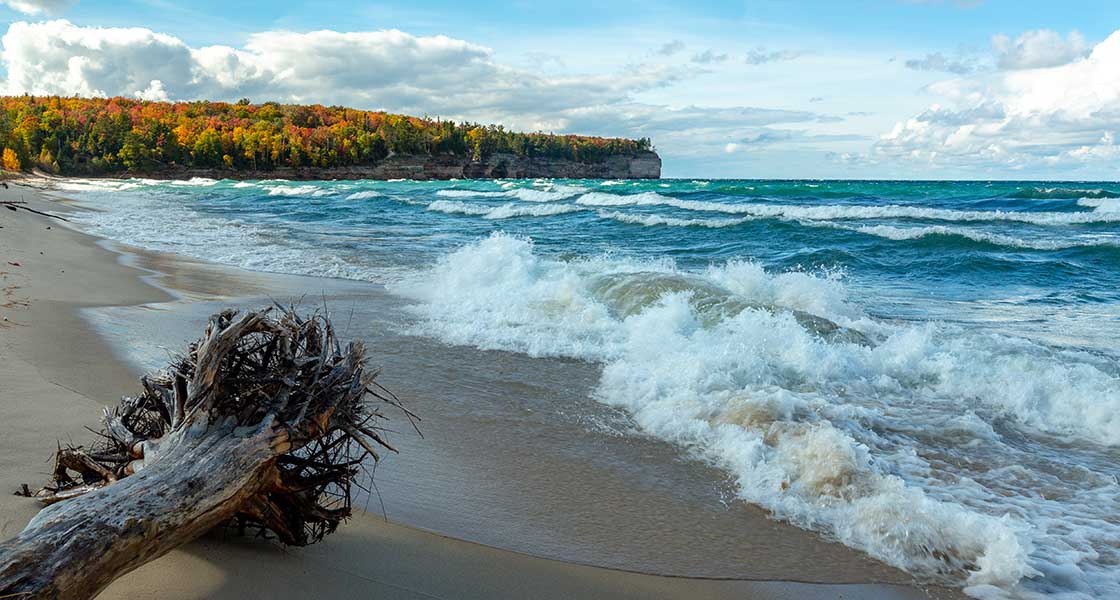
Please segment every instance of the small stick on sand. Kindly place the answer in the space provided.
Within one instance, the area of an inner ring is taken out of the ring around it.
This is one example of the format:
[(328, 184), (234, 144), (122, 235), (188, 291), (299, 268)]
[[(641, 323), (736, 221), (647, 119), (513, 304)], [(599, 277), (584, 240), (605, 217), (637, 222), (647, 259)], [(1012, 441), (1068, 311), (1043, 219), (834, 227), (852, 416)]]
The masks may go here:
[(0, 205), (4, 206), (10, 210), (14, 211), (23, 210), (43, 216), (69, 222), (68, 219), (61, 216), (37, 210), (26, 206), (27, 202), (23, 200), (18, 201), (0, 201)]

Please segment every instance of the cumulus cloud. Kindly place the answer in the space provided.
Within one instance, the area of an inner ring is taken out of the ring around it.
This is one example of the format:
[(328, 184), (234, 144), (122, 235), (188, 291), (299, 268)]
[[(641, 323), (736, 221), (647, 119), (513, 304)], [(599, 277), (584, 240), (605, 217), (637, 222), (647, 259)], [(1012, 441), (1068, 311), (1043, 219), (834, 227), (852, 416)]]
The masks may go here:
[(1089, 47), (1084, 38), (1079, 32), (1073, 31), (1064, 39), (1060, 33), (1044, 29), (1025, 32), (1013, 40), (1005, 35), (993, 36), (992, 45), (996, 55), (996, 62), (999, 68), (1010, 70), (1053, 67), (1069, 63), (1086, 55)]
[(77, 0), (0, 0), (0, 4), (5, 5), (19, 12), (32, 15), (43, 14), (59, 14), (77, 2)]
[(13, 23), (3, 37), (4, 59), (8, 70), (7, 93), (71, 94), (102, 96), (109, 94), (135, 95), (149, 88), (154, 80), (189, 82), (192, 78), (193, 61), (190, 48), (175, 38), (139, 28), (120, 29), (78, 28), (65, 21), (53, 21), (39, 24)]
[(174, 99), (251, 97), (296, 102), (340, 103), (408, 112), (487, 116), (496, 112), (549, 112), (584, 103), (615, 103), (626, 99), (630, 94), (678, 81), (688, 76), (687, 69), (640, 64), (610, 76), (547, 79), (495, 63), (488, 48), (443, 36), (417, 37), (397, 30), (345, 33), (330, 31), (299, 33), (280, 31), (252, 34), (243, 48), (220, 46), (193, 48), (173, 37), (140, 28), (86, 28), (60, 20), (41, 23), (13, 23), (3, 38), (8, 93), (104, 95), (121, 95)]
[(1114, 137), (1120, 129), (1120, 30), (1096, 46), (1086, 58), (1049, 67), (1033, 52), (1018, 54), (1023, 61), (1013, 63), (1035, 65), (1030, 68), (994, 71), (937, 83), (928, 88), (944, 100), (897, 125), (876, 142), (875, 151), (879, 156), (964, 168), (1033, 168), (1102, 165), (1120, 155)]
[(272, 31), (251, 34), (242, 47), (219, 46), (191, 47), (177, 38), (141, 28), (83, 28), (62, 19), (40, 23), (14, 22), (3, 37), (3, 59), (9, 76), (3, 87), (8, 94), (48, 94), (98, 96), (122, 95), (152, 100), (234, 100), (245, 96), (258, 101), (337, 104), (462, 120), (499, 123), (518, 129), (655, 138), (660, 147), (683, 153), (719, 152), (727, 140), (757, 128), (782, 123), (820, 122), (827, 118), (810, 112), (741, 107), (668, 107), (636, 102), (637, 94), (685, 81), (704, 72), (697, 64), (670, 65), (643, 63), (600, 75), (550, 77), (497, 62), (489, 48), (444, 36), (416, 36), (396, 30), (357, 32), (316, 31), (307, 33)]
[(769, 51), (764, 47), (760, 46), (748, 52), (745, 61), (749, 65), (758, 65), (775, 62), (780, 62), (793, 60), (801, 56), (802, 52), (791, 50)]
[(938, 52), (927, 55), (920, 59), (914, 59), (906, 60), (904, 64), (908, 68), (913, 70), (947, 72), (958, 74), (968, 74), (974, 72), (977, 68), (975, 60), (962, 57), (952, 58), (947, 57), (941, 53)]

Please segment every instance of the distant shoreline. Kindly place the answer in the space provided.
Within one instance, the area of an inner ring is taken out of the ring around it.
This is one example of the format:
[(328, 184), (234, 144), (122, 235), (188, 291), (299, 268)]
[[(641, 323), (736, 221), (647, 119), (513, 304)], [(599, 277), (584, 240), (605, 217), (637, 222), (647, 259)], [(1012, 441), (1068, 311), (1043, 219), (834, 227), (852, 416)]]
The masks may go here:
[(629, 180), (660, 179), (661, 158), (653, 151), (611, 157), (599, 162), (584, 162), (552, 158), (529, 158), (508, 154), (495, 154), (481, 160), (453, 155), (394, 155), (375, 164), (331, 167), (279, 167), (269, 170), (184, 167), (170, 166), (161, 169), (114, 172), (67, 173), (57, 174), (36, 171), (35, 175), (65, 178), (113, 179), (142, 178), (162, 180), (178, 180), (196, 177), (237, 180), (283, 179), (304, 181), (319, 180), (388, 180), (392, 179), (435, 180), (467, 179), (473, 180), (537, 178), (590, 179), (606, 180), (619, 179)]

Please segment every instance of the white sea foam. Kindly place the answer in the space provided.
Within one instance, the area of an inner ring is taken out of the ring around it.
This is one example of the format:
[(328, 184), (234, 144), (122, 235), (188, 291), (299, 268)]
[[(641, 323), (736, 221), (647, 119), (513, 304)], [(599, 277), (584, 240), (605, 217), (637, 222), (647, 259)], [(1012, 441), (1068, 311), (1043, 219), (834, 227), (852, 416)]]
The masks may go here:
[[(1120, 247), (1120, 238), (1096, 236), (1084, 236), (1076, 238), (1046, 239), (1029, 239), (970, 228), (938, 225), (902, 227), (887, 225), (849, 226), (842, 222), (801, 220), (802, 225), (846, 230), (898, 241), (913, 240), (937, 236), (957, 236), (979, 242), (1014, 248), (1042, 250), (1058, 250), (1071, 248), (1107, 246)], [(712, 218), (704, 219), (675, 217), (658, 214), (648, 214), (600, 210), (597, 214), (602, 218), (632, 224), (647, 226), (698, 227), (716, 228), (733, 227), (760, 218), (752, 216), (736, 218)]]
[(319, 197), (333, 194), (332, 190), (327, 190), (314, 185), (304, 185), (290, 186), (282, 185), (280, 186), (266, 186), (269, 196), (306, 197)]
[(380, 197), (384, 195), (378, 191), (370, 190), (353, 193), (347, 196), (347, 200), (359, 200), (370, 199)]
[(493, 207), (483, 205), (467, 203), (458, 201), (439, 200), (431, 203), (427, 206), (427, 210), (437, 212), (441, 212), (449, 214), (484, 215), (490, 212)]
[(506, 197), (508, 192), (500, 191), (461, 190), (452, 189), (450, 190), (438, 190), (436, 193), (437, 196), (452, 198), (489, 197)]
[(461, 190), (440, 190), (436, 192), (437, 196), (452, 198), (514, 198), (528, 202), (551, 202), (571, 197), (582, 192), (584, 188), (555, 189), (560, 186), (552, 186), (554, 189), (514, 188), (503, 191)]
[(445, 200), (438, 200), (428, 204), (428, 210), (438, 212), (481, 216), (486, 219), (494, 220), (530, 216), (547, 216), (587, 210), (582, 207), (569, 204), (552, 204), (530, 205), (508, 203), (498, 206), (492, 206)]
[(623, 206), (667, 206), (685, 210), (747, 215), (766, 218), (821, 221), (901, 218), (952, 221), (1005, 221), (1029, 223), (1039, 225), (1064, 225), (1106, 222), (1120, 222), (1120, 212), (1083, 211), (1073, 212), (1044, 212), (972, 211), (896, 205), (859, 206), (851, 205), (790, 205), (747, 203), (727, 203), (682, 199), (651, 192), (623, 195), (600, 192), (589, 192), (579, 197), (575, 203), (590, 206), (616, 207)]
[(598, 211), (599, 218), (615, 220), (624, 223), (648, 226), (701, 227), (714, 228), (730, 227), (739, 225), (755, 219), (751, 217), (700, 219), (685, 219), (653, 214), (640, 214), (615, 211)]
[(67, 179), (54, 183), (54, 186), (58, 189), (63, 191), (86, 192), (104, 192), (123, 191), (139, 187), (140, 182), (134, 181), (103, 179)]
[(583, 189), (571, 190), (554, 189), (548, 190), (543, 190), (524, 188), (517, 188), (519, 189), (510, 190), (509, 194), (513, 197), (523, 201), (532, 202), (551, 202), (568, 198), (576, 194), (580, 193)]
[[(961, 227), (937, 226), (907, 227), (898, 227), (887, 225), (861, 226), (848, 226), (829, 221), (818, 221), (802, 220), (802, 225), (837, 228), (895, 240), (912, 240), (932, 236), (959, 236), (976, 241), (1011, 247), (1051, 250), (1090, 245), (1099, 245), (1105, 242), (1096, 241), (1076, 242), (1064, 242), (1049, 240), (1030, 241), (1010, 236), (979, 231)], [(698, 219), (680, 218), (656, 214), (644, 214), (602, 210), (597, 213), (601, 218), (614, 220), (625, 223), (648, 226), (694, 227), (720, 228), (737, 226), (759, 218), (754, 217)]]
[(582, 211), (587, 209), (575, 205), (565, 204), (526, 205), (509, 203), (495, 208), (488, 213), (484, 218), (491, 219), (500, 219), (527, 216), (547, 216), (563, 214)]
[[(455, 344), (598, 361), (605, 364), (597, 395), (602, 402), (626, 409), (645, 432), (682, 446), (736, 476), (741, 496), (800, 526), (813, 529), (923, 577), (965, 585), (976, 595), (994, 591), (1024, 596), (1057, 589), (1072, 599), (1120, 594), (1120, 575), (1108, 566), (1118, 561), (1120, 490), (1115, 477), (1073, 469), (1084, 481), (1071, 489), (996, 431), (1007, 421), (1023, 436), (1055, 436), (1101, 448), (1120, 446), (1120, 376), (1088, 357), (1015, 338), (970, 332), (947, 324), (897, 325), (872, 320), (850, 301), (841, 282), (802, 273), (769, 274), (753, 263), (734, 262), (698, 273), (681, 272), (672, 263), (600, 258), (566, 262), (540, 257), (528, 241), (498, 234), (446, 256), (435, 267), (392, 288), (418, 302), (418, 332)], [(992, 470), (1007, 464), (1021, 465), (1014, 476)]]
[(1029, 239), (973, 229), (966, 227), (938, 226), (900, 227), (884, 225), (849, 227), (826, 222), (821, 224), (804, 220), (803, 224), (834, 227), (894, 240), (911, 240), (934, 236), (960, 236), (974, 241), (1007, 247), (1042, 250), (1057, 250), (1071, 248), (1095, 246), (1120, 246), (1120, 238), (1116, 239), (1095, 237), (1080, 239)]
[(1076, 202), (1080, 206), (1094, 208), (1094, 212), (1105, 213), (1120, 213), (1120, 198), (1081, 198)]
[(300, 242), (293, 237), (264, 226), (199, 213), (191, 209), (189, 204), (175, 201), (163, 202), (149, 194), (114, 194), (99, 202), (105, 210), (75, 213), (71, 218), (93, 233), (133, 246), (196, 258), (258, 271), (376, 281), (383, 279), (382, 272), (366, 264), (342, 257), (338, 253), (309, 242)]
[(187, 187), (209, 187), (218, 184), (220, 181), (211, 178), (193, 177), (188, 180), (172, 180), (167, 182), (169, 185)]

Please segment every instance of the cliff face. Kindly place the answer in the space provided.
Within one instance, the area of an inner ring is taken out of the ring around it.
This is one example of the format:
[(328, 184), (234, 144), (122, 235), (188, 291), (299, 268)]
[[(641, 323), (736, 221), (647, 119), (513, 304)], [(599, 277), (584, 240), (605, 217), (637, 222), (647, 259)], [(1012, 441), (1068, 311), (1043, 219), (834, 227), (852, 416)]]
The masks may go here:
[(175, 179), (194, 177), (241, 179), (258, 179), (279, 178), (297, 180), (332, 179), (404, 179), (427, 180), (507, 178), (636, 179), (659, 179), (661, 170), (661, 158), (654, 152), (643, 152), (633, 155), (615, 155), (595, 164), (562, 159), (521, 157), (510, 154), (496, 154), (479, 161), (452, 155), (397, 155), (389, 157), (376, 164), (330, 168), (288, 167), (265, 171), (214, 169), (177, 169), (172, 167), (153, 172), (126, 173), (122, 176), (141, 175), (154, 178)]

